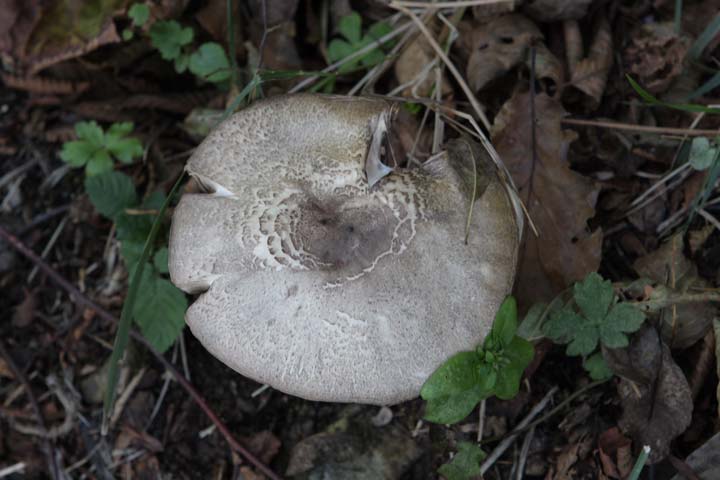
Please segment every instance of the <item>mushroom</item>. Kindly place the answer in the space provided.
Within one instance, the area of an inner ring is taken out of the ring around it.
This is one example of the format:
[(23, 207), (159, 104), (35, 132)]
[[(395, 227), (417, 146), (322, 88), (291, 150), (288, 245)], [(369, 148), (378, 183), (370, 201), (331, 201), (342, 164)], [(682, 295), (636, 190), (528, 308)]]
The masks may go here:
[[(389, 132), (395, 107), (383, 99), (303, 94), (262, 99), (220, 124), (197, 148), (185, 168), (205, 192), (184, 194), (174, 212), (170, 238), (169, 265), (172, 282), (188, 293), (201, 294), (188, 310), (185, 319), (193, 334), (215, 357), (241, 374), (290, 394), (312, 400), (388, 405), (416, 397), (428, 376), (453, 353), (474, 348), (487, 335), (498, 307), (513, 285), (521, 227), (507, 187), (499, 180), (493, 164), (470, 141), (459, 139), (419, 168), (391, 168), (382, 162), (383, 141)], [(468, 225), (468, 212), (473, 196), (475, 200)]]

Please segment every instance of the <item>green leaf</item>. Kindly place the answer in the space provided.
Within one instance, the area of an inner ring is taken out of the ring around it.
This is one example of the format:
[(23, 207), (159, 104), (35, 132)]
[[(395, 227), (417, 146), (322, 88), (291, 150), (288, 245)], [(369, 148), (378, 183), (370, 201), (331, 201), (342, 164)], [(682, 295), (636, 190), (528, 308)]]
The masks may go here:
[(583, 366), (593, 380), (603, 380), (611, 378), (614, 374), (607, 364), (603, 357), (602, 353), (598, 352), (588, 357), (583, 361)]
[(645, 319), (645, 314), (639, 309), (628, 303), (617, 303), (611, 309), (605, 321), (606, 325), (617, 331), (629, 333), (637, 331), (642, 325)]
[(488, 337), (493, 337), (495, 348), (503, 348), (509, 345), (515, 336), (517, 329), (517, 305), (515, 300), (512, 296), (508, 296), (501, 305), (497, 313)]
[(482, 450), (479, 445), (469, 442), (458, 442), (458, 451), (455, 455), (450, 463), (442, 465), (437, 471), (448, 480), (468, 480), (479, 475), (481, 471), (481, 463), (486, 455)]
[(572, 339), (568, 345), (565, 353), (569, 356), (587, 355), (594, 351), (598, 343), (600, 335), (596, 325), (579, 325), (575, 331)]
[(692, 141), (689, 156), (689, 162), (694, 169), (698, 171), (703, 171), (707, 169), (712, 165), (720, 150), (716, 146), (715, 148), (711, 147), (709, 140), (705, 137), (695, 137)]
[(189, 63), (190, 59), (190, 55), (184, 53), (180, 53), (178, 57), (175, 58), (174, 63), (174, 67), (176, 72), (180, 74), (185, 72), (188, 68)]
[(168, 263), (168, 247), (161, 247), (155, 254), (153, 258), (153, 264), (156, 269), (159, 273), (167, 274), (169, 272)]
[(505, 349), (499, 363), (500, 366), (497, 375), (497, 379), (494, 389), (494, 394), (501, 399), (510, 399), (516, 396), (519, 390), (521, 377), (523, 373), (534, 357), (534, 348), (531, 343), (521, 337), (515, 336), (510, 343)]
[(195, 75), (205, 80), (215, 83), (222, 82), (230, 78), (231, 74), (230, 69), (230, 63), (226, 54), (223, 48), (219, 43), (209, 42), (201, 45), (196, 52), (191, 55), (189, 61), (189, 69)]
[(158, 49), (163, 59), (168, 60), (175, 60), (180, 55), (182, 47), (192, 42), (194, 33), (191, 27), (183, 27), (176, 21), (171, 20), (167, 21), (159, 21), (153, 24), (150, 30), (151, 44)]
[(134, 127), (133, 122), (122, 122), (120, 123), (114, 123), (108, 130), (105, 136), (105, 146), (111, 154), (123, 163), (127, 164), (132, 163), (133, 159), (142, 156), (143, 152), (143, 148), (141, 143), (137, 138), (127, 137), (132, 131)]
[(543, 331), (546, 336), (557, 343), (567, 343), (575, 327), (583, 323), (583, 318), (576, 314), (569, 304), (557, 310), (551, 312), (549, 320), (543, 327)]
[(690, 112), (698, 112), (712, 113), (716, 114), (720, 113), (720, 109), (696, 104), (672, 104), (661, 101), (645, 90), (633, 79), (629, 75), (625, 75), (628, 81), (636, 92), (649, 104), (653, 106), (662, 106), (678, 110)]
[(128, 272), (133, 271), (142, 254), (143, 249), (144, 245), (142, 242), (136, 242), (127, 240), (121, 242), (120, 251), (122, 257), (125, 263), (126, 268)]
[(392, 31), (392, 27), (388, 24), (384, 22), (377, 22), (369, 27), (366, 33), (366, 37), (373, 41), (379, 41), (383, 37), (387, 35)]
[(577, 282), (574, 286), (573, 293), (575, 301), (587, 319), (593, 323), (600, 323), (606, 316), (614, 297), (614, 292), (610, 281), (603, 280), (601, 276), (592, 271), (582, 282)]
[(134, 126), (134, 122), (116, 122), (111, 125), (107, 131), (107, 136), (117, 138), (125, 136), (133, 132)]
[(153, 275), (143, 280), (133, 311), (133, 316), (143, 335), (158, 351), (163, 352), (171, 346), (180, 334), (184, 326), (184, 315), (187, 308), (187, 300), (184, 294), (168, 280)]
[(132, 40), (134, 37), (134, 33), (132, 30), (125, 28), (122, 32), (122, 39), (126, 41)]
[(159, 210), (164, 202), (165, 202), (166, 196), (161, 190), (156, 190), (151, 193), (143, 200), (142, 204), (142, 208), (148, 210)]
[(104, 143), (104, 134), (102, 128), (94, 121), (87, 122), (83, 121), (75, 124), (75, 129), (78, 139), (85, 140), (97, 147), (101, 147)]
[(83, 140), (77, 140), (64, 143), (60, 154), (61, 159), (72, 167), (80, 167), (86, 165), (88, 161), (92, 158), (98, 148), (100, 148), (87, 141)]
[(421, 389), (421, 396), (428, 402), (424, 418), (431, 422), (447, 424), (457, 422), (465, 418), (480, 401), (491, 394), (494, 378), (490, 367), (481, 362), (479, 355), (475, 352), (460, 352), (449, 359), (434, 372)]
[(477, 353), (473, 352), (460, 352), (454, 355), (439, 367), (428, 379), (423, 386), (420, 393), (423, 399), (428, 400), (439, 397), (461, 393), (473, 387), (477, 382), (477, 374), (478, 368), (481, 364), (481, 360)]
[(143, 242), (148, 235), (152, 227), (153, 219), (153, 215), (146, 215), (130, 214), (123, 212), (115, 216), (116, 230), (116, 237), (121, 241)]
[(91, 202), (97, 211), (104, 216), (112, 219), (126, 208), (132, 207), (137, 204), (137, 197), (134, 185), (130, 177), (120, 172), (113, 171), (109, 171), (101, 174), (86, 177), (85, 182), (85, 189), (89, 197)]
[(149, 8), (146, 4), (136, 3), (129, 8), (128, 13), (128, 17), (131, 19), (134, 26), (139, 27), (145, 24), (149, 18), (150, 12)]
[(111, 171), (113, 167), (113, 162), (108, 152), (104, 149), (97, 149), (94, 153), (85, 166), (86, 170), (86, 175), (89, 176), (97, 175), (106, 172)]
[[(333, 39), (328, 46), (328, 57), (331, 62), (336, 62), (345, 58), (355, 52), (355, 49), (348, 43), (344, 40), (340, 39)], [(349, 65), (353, 66), (357, 65), (357, 61), (353, 61), (346, 64), (341, 67), (347, 69)]]
[(338, 25), (338, 31), (352, 44), (360, 42), (361, 38), (362, 20), (360, 16), (357, 12), (352, 12), (352, 13), (341, 18)]

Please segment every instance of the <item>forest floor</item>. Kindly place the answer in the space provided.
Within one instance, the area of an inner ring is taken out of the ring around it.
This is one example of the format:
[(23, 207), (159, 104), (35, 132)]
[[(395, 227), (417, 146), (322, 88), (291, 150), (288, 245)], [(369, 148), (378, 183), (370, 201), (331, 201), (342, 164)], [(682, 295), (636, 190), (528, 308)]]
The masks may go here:
[[(353, 0), (263, 0), (41, 1), (0, 1), (0, 377), (0, 478), (99, 478), (257, 479), (273, 477), (340, 479), (430, 479), (469, 441), (492, 454), (481, 461), (485, 479), (628, 479), (644, 444), (653, 450), (640, 478), (720, 479), (719, 449), (720, 293), (720, 2), (716, 0), (677, 1), (567, 0), (436, 2)], [(514, 399), (489, 398), (454, 426), (423, 421), (426, 404), (420, 399), (386, 407), (304, 401), (247, 379), (218, 361), (183, 326), (183, 312), (192, 299), (169, 284), (165, 254), (171, 207), (162, 224), (151, 269), (152, 288), (138, 294), (144, 309), (135, 313), (136, 327), (164, 358), (133, 339), (121, 367), (118, 398), (108, 435), (100, 434), (110, 356), (133, 265), (161, 205), (193, 151), (220, 117), (262, 97), (301, 91), (384, 96), (400, 102), (397, 125), (400, 150), (409, 163), (420, 164), (460, 131), (478, 135), (469, 118), (489, 137), (510, 172), (539, 236), (526, 227), (514, 292), (522, 320), (519, 333), (534, 343), (535, 353)], [(601, 341), (595, 351), (575, 355), (542, 324), (592, 271), (611, 281), (620, 301), (649, 305), (643, 328), (629, 333), (629, 344), (616, 349)], [(479, 478), (478, 462), (444, 475), (453, 478)]]

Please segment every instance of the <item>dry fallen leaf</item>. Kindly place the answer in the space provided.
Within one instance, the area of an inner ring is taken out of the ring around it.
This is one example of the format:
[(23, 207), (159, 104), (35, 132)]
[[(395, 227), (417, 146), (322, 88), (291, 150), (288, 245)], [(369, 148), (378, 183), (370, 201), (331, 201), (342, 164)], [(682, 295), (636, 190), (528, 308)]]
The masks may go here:
[[(670, 238), (655, 251), (639, 259), (634, 263), (634, 267), (638, 274), (660, 284), (665, 285), (675, 292), (686, 292), (691, 289), (703, 289), (710, 286), (708, 282), (698, 276), (697, 268), (684, 254), (683, 232)], [(711, 302), (694, 302), (674, 305), (663, 310), (660, 315), (662, 336), (665, 342), (673, 348), (686, 348), (693, 344), (703, 337), (710, 327), (713, 319), (717, 313), (716, 307)]]
[(590, 107), (593, 111), (599, 104), (605, 90), (608, 74), (613, 62), (614, 51), (610, 26), (603, 14), (597, 20), (593, 39), (590, 45), (586, 56), (582, 59), (582, 38), (578, 22), (569, 21), (564, 24), (564, 31), (567, 48), (567, 59), (570, 72), (570, 85), (587, 96), (590, 100)]
[(633, 32), (630, 43), (625, 49), (623, 54), (626, 67), (630, 74), (648, 91), (655, 94), (665, 92), (677, 76), (683, 73), (685, 56), (690, 46), (690, 41), (688, 37), (679, 37), (675, 32), (672, 23), (650, 23), (641, 26)]
[(646, 326), (634, 336), (629, 346), (623, 349), (605, 350), (603, 354), (611, 369), (621, 377), (617, 387), (623, 410), (619, 423), (620, 428), (632, 437), (635, 446), (649, 445), (652, 449), (649, 460), (652, 464), (659, 461), (668, 455), (671, 442), (689, 426), (692, 416), (693, 404), (690, 388), (684, 375), (671, 356), (670, 350), (664, 343), (654, 328)]
[[(436, 58), (436, 54), (428, 42), (425, 36), (419, 35), (413, 40), (407, 43), (407, 47), (402, 51), (394, 65), (394, 72), (400, 85), (404, 85), (413, 82), (413, 84), (403, 90), (402, 95), (408, 97), (424, 97), (429, 96), (435, 83), (435, 74), (433, 68), (427, 68), (432, 61)], [(442, 83), (442, 95), (445, 96), (453, 91), (449, 83), (446, 81)]]
[(492, 136), (495, 147), (509, 169), (532, 219), (539, 232), (539, 238), (527, 231), (517, 278), (516, 293), (520, 302), (527, 305), (552, 298), (571, 283), (582, 279), (590, 272), (596, 271), (600, 262), (602, 235), (601, 229), (588, 232), (587, 221), (594, 216), (599, 187), (591, 180), (571, 170), (567, 158), (568, 145), (577, 137), (575, 133), (561, 128), (560, 120), (566, 113), (558, 102), (543, 94), (535, 97), (536, 121), (536, 143), (537, 159), (534, 166), (531, 137), (530, 96), (526, 93), (516, 93), (503, 107), (496, 118)]
[(630, 450), (632, 443), (630, 439), (622, 434), (617, 427), (612, 427), (601, 434), (598, 438), (598, 451), (603, 471), (606, 476), (612, 478), (626, 478), (633, 466), (622, 461), (631, 456)]

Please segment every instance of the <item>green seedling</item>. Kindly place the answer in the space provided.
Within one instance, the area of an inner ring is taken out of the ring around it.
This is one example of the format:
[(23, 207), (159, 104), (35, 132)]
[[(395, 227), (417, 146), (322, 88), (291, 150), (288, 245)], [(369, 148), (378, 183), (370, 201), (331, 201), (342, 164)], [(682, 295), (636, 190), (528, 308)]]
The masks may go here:
[(709, 169), (717, 160), (720, 153), (720, 147), (718, 147), (718, 143), (720, 143), (720, 137), (716, 138), (712, 144), (707, 137), (695, 137), (692, 141), (689, 156), (689, 161), (694, 170), (703, 171)]
[(78, 140), (67, 142), (63, 145), (60, 156), (63, 161), (74, 167), (84, 167), (88, 176), (96, 175), (113, 169), (113, 158), (123, 163), (128, 164), (143, 154), (142, 145), (138, 139), (128, 136), (132, 131), (134, 127), (132, 122), (115, 123), (105, 132), (95, 121), (75, 123), (75, 130)]
[(481, 471), (481, 463), (486, 455), (478, 445), (470, 442), (460, 442), (458, 445), (458, 451), (449, 463), (442, 465), (437, 471), (448, 480), (468, 480), (479, 475)]
[(425, 419), (436, 423), (451, 424), (464, 419), (475, 407), (481, 401), (493, 395), (503, 399), (510, 399), (518, 393), (522, 373), (533, 358), (534, 350), (531, 343), (517, 335), (517, 307), (514, 298), (508, 297), (501, 306), (497, 314), (491, 330), (484, 343), (475, 350), (455, 354), (436, 370), (426, 382), (421, 391), (422, 398), (427, 401)]
[(630, 343), (627, 334), (637, 331), (646, 317), (640, 310), (628, 303), (618, 303), (611, 283), (593, 271), (582, 281), (573, 285), (573, 301), (552, 312), (549, 320), (544, 326), (544, 334), (557, 343), (567, 344), (566, 354), (570, 356), (589, 355), (595, 351), (599, 343), (608, 348), (624, 348)]
[[(128, 18), (130, 18), (133, 27), (138, 28), (143, 26), (148, 21), (150, 14), (150, 9), (146, 4), (136, 3), (128, 9)], [(128, 28), (122, 31), (123, 39), (127, 41), (132, 39), (134, 36), (133, 30)]]
[(194, 37), (194, 31), (189, 27), (183, 27), (176, 21), (172, 20), (155, 22), (150, 29), (150, 36), (152, 45), (159, 51), (161, 56), (164, 60), (173, 61), (177, 73), (182, 73), (187, 70), (189, 62), (189, 56), (183, 49), (191, 43)]

